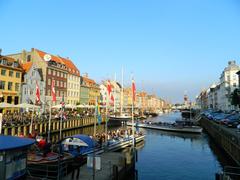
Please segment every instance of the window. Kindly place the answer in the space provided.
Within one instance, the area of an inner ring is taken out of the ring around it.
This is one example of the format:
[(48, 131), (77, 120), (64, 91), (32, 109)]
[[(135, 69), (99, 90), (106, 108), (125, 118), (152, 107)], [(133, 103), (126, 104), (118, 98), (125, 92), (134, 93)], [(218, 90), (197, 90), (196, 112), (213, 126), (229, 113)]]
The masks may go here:
[(63, 87), (63, 83), (64, 82), (60, 81), (60, 87)]
[(51, 79), (48, 79), (48, 85), (51, 85)]
[(50, 90), (47, 91), (47, 92), (48, 97), (49, 96), (51, 95)]
[(15, 83), (15, 91), (19, 91), (20, 85), (19, 83)]
[(20, 78), (20, 73), (18, 72), (16, 72), (16, 78)]
[(12, 101), (12, 96), (7, 96), (7, 103), (10, 103), (11, 105)]
[(233, 87), (237, 87), (236, 83), (233, 83)]
[(48, 75), (51, 75), (51, 69), (48, 69)]
[(66, 82), (64, 82), (64, 88), (66, 88)]
[(227, 78), (227, 82), (230, 82), (230, 76), (228, 74)]
[(57, 71), (57, 75), (59, 78), (59, 71)]
[(15, 97), (14, 98), (14, 103), (16, 106), (19, 102), (19, 97), (17, 96)]
[(55, 76), (56, 75), (56, 71), (54, 69), (53, 71), (53, 76)]
[(12, 82), (8, 82), (8, 90), (12, 90), (13, 83)]
[(0, 89), (3, 90), (5, 89), (5, 81), (0, 81)]
[(24, 93), (26, 96), (27, 92), (27, 88), (24, 88)]
[(4, 69), (1, 70), (1, 75), (5, 76), (6, 74), (6, 70)]
[(9, 77), (13, 77), (13, 71), (9, 71)]
[(57, 79), (56, 84), (56, 86), (59, 86), (59, 81)]
[(31, 55), (28, 55), (27, 58), (27, 62), (30, 62), (31, 60)]

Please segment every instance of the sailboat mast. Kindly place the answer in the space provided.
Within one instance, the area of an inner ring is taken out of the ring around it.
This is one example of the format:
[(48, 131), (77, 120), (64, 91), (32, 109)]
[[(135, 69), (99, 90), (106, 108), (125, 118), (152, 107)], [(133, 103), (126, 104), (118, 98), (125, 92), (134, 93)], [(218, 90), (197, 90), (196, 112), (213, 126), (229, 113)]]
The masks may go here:
[(114, 89), (114, 116), (116, 112), (116, 74), (115, 72), (114, 79), (114, 86), (115, 84)]
[(123, 112), (123, 100), (124, 102), (123, 95), (123, 67), (122, 69), (122, 80), (121, 84), (122, 82), (121, 87), (122, 85), (121, 94), (121, 111), (120, 111), (122, 116)]

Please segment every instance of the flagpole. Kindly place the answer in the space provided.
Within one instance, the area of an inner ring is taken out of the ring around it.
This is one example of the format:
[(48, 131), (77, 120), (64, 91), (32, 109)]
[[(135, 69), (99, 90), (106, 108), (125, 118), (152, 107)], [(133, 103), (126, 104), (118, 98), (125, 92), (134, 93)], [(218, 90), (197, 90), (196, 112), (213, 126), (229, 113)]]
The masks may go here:
[(106, 99), (107, 100), (106, 103), (106, 111), (105, 124), (105, 129), (106, 139), (107, 141), (108, 133), (108, 129), (107, 131), (108, 125), (108, 95)]
[(34, 106), (33, 108), (33, 112), (32, 113), (30, 126), (29, 133), (33, 134), (32, 133), (32, 129), (33, 123), (33, 119), (35, 108)]
[(2, 133), (2, 113), (0, 113), (0, 136)]
[[(114, 87), (114, 115), (116, 115), (116, 103), (115, 98), (116, 100), (116, 87)], [(116, 85), (116, 72), (114, 76), (114, 82), (115, 80), (114, 84)]]
[(96, 123), (97, 119), (98, 109), (97, 102), (98, 104), (97, 100), (97, 96), (96, 98), (96, 103), (95, 101), (96, 105), (95, 110), (95, 115), (94, 120), (95, 118), (94, 125), (94, 132), (93, 136), (95, 139), (96, 135)]
[[(135, 146), (135, 140), (134, 125), (134, 92), (133, 87), (132, 88), (132, 133), (133, 139), (132, 144), (133, 142), (133, 149)], [(132, 74), (132, 81), (133, 81), (133, 76)], [(133, 83), (134, 82), (132, 82), (132, 87), (133, 86)]]
[(52, 103), (50, 99), (49, 108), (49, 117), (48, 130), (48, 141), (50, 144), (50, 140), (51, 126), (51, 117), (52, 119), (51, 114), (51, 105)]
[[(33, 107), (33, 112), (32, 113), (30, 126), (29, 133), (33, 134), (32, 133), (33, 119), (34, 111), (35, 111), (35, 107)], [(35, 95), (35, 103), (36, 103), (36, 93)], [(36, 82), (36, 87), (37, 85), (37, 80)], [(35, 104), (34, 104), (34, 105), (35, 105)]]
[(124, 86), (123, 88), (124, 84), (123, 86), (123, 72), (124, 74), (123, 69), (122, 67), (122, 83), (121, 96), (121, 111), (120, 112), (122, 116), (123, 110), (124, 99), (124, 95), (123, 92), (124, 94), (123, 90)]

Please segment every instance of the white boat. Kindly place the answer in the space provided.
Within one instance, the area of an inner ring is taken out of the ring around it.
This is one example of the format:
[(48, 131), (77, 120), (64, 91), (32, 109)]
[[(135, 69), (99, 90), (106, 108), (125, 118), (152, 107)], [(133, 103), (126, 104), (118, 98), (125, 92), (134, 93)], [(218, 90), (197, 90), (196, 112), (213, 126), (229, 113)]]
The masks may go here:
[[(199, 126), (182, 126), (166, 125), (151, 124), (139, 123), (134, 123), (135, 128), (136, 127), (152, 129), (167, 131), (177, 132), (188, 133), (200, 133), (202, 132), (202, 128)], [(128, 122), (127, 123), (128, 126), (132, 126), (132, 123)]]
[[(115, 140), (117, 141), (113, 140), (109, 141), (110, 144), (107, 145), (107, 149), (110, 151), (117, 151), (121, 149), (123, 149), (131, 145), (132, 145), (132, 136), (129, 136), (129, 138), (124, 138), (120, 140)], [(140, 136), (136, 136), (135, 139), (135, 143), (140, 143), (138, 142), (144, 141), (145, 136), (143, 135), (138, 135)]]

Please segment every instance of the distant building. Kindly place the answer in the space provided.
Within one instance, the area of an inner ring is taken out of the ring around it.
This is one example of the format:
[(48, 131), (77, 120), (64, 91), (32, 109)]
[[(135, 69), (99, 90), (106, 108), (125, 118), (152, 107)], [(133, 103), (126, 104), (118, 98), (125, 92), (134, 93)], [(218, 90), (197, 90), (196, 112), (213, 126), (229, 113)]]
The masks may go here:
[(80, 104), (95, 105), (97, 99), (100, 100), (100, 88), (98, 84), (92, 79), (89, 78), (87, 74), (83, 76), (81, 76), (80, 91)]
[[(23, 71), (19, 63), (14, 59), (10, 57), (0, 55), (0, 102), (3, 102), (17, 105), (18, 104), (20, 103), (21, 95), (21, 87), (22, 75), (22, 71)], [(3, 111), (10, 111), (10, 109), (6, 110), (6, 109)]]
[(89, 93), (90, 89), (88, 83), (87, 84), (86, 79), (81, 76), (80, 77), (80, 104), (84, 105), (88, 105), (89, 101)]
[[(234, 110), (235, 108), (231, 103), (231, 95), (234, 90), (239, 87), (239, 78), (237, 74), (240, 70), (240, 68), (236, 63), (235, 61), (229, 61), (227, 66), (223, 71), (221, 74), (220, 78), (220, 82), (216, 85), (215, 84), (210, 87), (206, 92), (201, 92), (199, 96), (198, 96), (196, 100), (198, 105), (200, 104), (200, 107), (203, 109), (209, 108), (217, 110), (227, 111)], [(207, 101), (207, 105), (206, 107), (206, 103)]]

